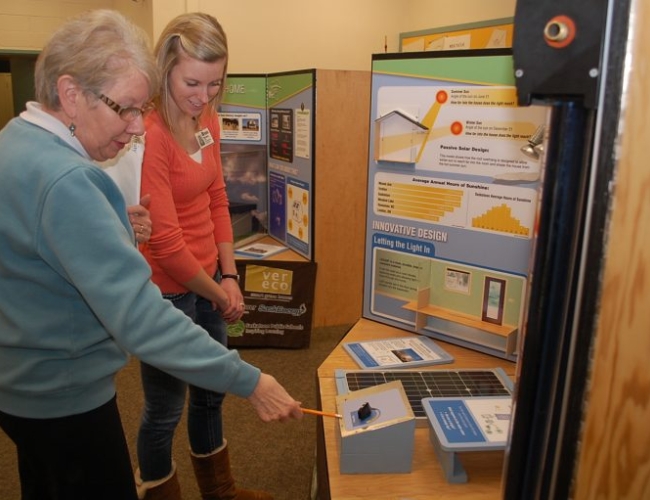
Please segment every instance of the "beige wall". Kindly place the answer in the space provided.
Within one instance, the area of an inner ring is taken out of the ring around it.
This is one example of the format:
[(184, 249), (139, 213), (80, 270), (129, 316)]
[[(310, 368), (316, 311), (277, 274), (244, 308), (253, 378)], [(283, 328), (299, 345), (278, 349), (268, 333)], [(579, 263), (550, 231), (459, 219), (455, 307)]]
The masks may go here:
[(516, 0), (409, 0), (406, 4), (408, 8), (405, 28), (399, 30), (400, 32), (421, 30), (496, 19), (514, 17)]
[(91, 8), (115, 8), (125, 13), (155, 38), (170, 19), (183, 12), (202, 11), (215, 15), (223, 24), (229, 37), (230, 57), (229, 71), (235, 73), (257, 73), (287, 71), (309, 68), (354, 70), (370, 70), (371, 54), (384, 52), (386, 44), (389, 52), (398, 51), (399, 33), (514, 16), (515, 0), (461, 0), (462, 9), (457, 2), (446, 0), (284, 0), (280, 3), (266, 0), (248, 0), (244, 2), (215, 0), (0, 0), (0, 50), (39, 50), (51, 33), (66, 17)]
[(228, 35), (230, 52), (229, 71), (233, 73), (257, 73), (287, 71), (308, 68), (353, 70), (370, 70), (371, 54), (384, 52), (386, 44), (389, 52), (398, 51), (399, 33), (514, 16), (515, 0), (462, 0), (462, 9), (457, 2), (446, 0), (338, 0), (319, 1), (311, 0), (284, 0), (278, 3), (265, 0), (248, 0), (242, 3), (220, 0), (155, 0), (153, 13), (154, 37), (158, 35), (168, 21), (179, 13), (200, 10), (211, 14), (219, 19)]
[(106, 8), (112, 8), (120, 11), (129, 16), (152, 36), (152, 4), (154, 0), (23, 0), (19, 1), (11, 0), (0, 0), (0, 51), (15, 50), (24, 50), (31, 51), (40, 50), (53, 31), (67, 18), (89, 9)]
[(21, 1), (7, 0), (0, 0), (0, 49), (23, 50), (39, 50), (55, 28), (67, 17), (91, 8), (111, 7), (113, 2), (108, 0), (46, 1), (25, 0)]

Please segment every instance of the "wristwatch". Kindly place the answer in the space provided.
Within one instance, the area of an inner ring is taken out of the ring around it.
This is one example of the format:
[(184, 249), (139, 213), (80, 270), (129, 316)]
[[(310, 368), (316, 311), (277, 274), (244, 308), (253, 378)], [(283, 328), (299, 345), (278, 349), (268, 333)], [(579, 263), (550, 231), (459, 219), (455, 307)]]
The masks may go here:
[(240, 275), (238, 274), (221, 274), (221, 280), (226, 279), (234, 279), (238, 284), (240, 281)]

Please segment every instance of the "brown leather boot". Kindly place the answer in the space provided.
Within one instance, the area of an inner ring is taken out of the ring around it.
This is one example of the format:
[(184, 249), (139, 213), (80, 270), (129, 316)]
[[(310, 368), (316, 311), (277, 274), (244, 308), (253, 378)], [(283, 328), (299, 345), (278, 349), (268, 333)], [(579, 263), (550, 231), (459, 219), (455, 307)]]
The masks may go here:
[(141, 478), (139, 468), (136, 472), (135, 477), (138, 496), (139, 500), (182, 500), (180, 486), (176, 472), (176, 467), (173, 462), (171, 473), (163, 479), (152, 481), (143, 481)]
[(252, 490), (237, 489), (234, 482), (231, 472), (227, 444), (224, 439), (224, 445), (209, 455), (196, 455), (191, 452), (191, 457), (192, 463), (199, 488), (203, 500), (273, 500), (272, 496), (265, 492)]

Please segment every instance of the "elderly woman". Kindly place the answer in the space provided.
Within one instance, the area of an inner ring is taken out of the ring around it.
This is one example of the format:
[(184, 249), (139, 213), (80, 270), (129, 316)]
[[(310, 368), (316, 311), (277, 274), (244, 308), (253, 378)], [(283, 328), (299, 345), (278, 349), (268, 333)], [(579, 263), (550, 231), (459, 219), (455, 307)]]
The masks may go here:
[(0, 132), (0, 318), (0, 426), (17, 446), (23, 500), (84, 499), (136, 500), (137, 496), (128, 452), (116, 405), (114, 377), (127, 360), (127, 352), (189, 383), (215, 391), (226, 391), (248, 399), (263, 421), (302, 418), (299, 404), (270, 376), (241, 360), (236, 351), (228, 351), (165, 299), (150, 279), (150, 269), (137, 248), (123, 197), (113, 180), (95, 164), (114, 157), (134, 136), (143, 134), (142, 109), (157, 84), (157, 74), (145, 35), (122, 16), (112, 11), (95, 11), (67, 21), (52, 37), (36, 62), (36, 102)]

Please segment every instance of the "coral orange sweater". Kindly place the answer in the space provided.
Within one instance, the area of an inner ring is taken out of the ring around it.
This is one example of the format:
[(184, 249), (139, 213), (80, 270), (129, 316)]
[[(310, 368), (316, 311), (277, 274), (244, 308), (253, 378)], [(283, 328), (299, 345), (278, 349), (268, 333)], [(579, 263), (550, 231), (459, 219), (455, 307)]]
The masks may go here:
[(150, 210), (153, 227), (153, 232), (148, 244), (143, 247), (143, 253), (152, 268), (152, 279), (164, 293), (180, 293), (188, 291), (182, 284), (195, 276), (202, 267), (211, 277), (216, 272), (218, 255), (217, 243), (234, 241), (221, 162), (219, 141), (220, 129), (218, 117), (215, 112), (201, 118), (200, 129), (208, 129), (214, 142), (202, 149), (202, 162), (198, 163), (176, 142), (159, 114), (154, 110), (145, 120), (146, 140), (143, 164), (141, 194), (151, 194)]

